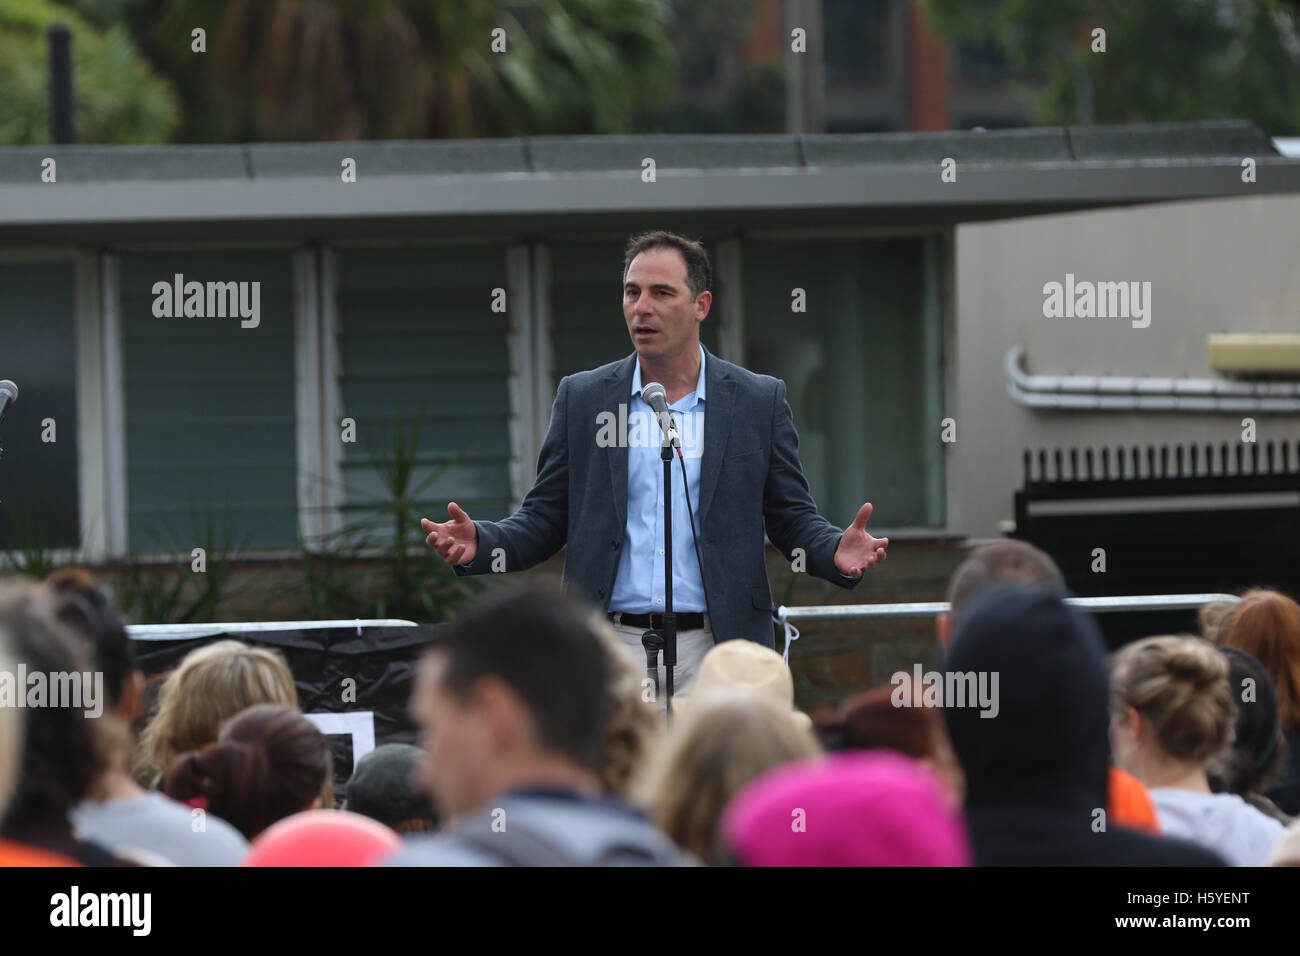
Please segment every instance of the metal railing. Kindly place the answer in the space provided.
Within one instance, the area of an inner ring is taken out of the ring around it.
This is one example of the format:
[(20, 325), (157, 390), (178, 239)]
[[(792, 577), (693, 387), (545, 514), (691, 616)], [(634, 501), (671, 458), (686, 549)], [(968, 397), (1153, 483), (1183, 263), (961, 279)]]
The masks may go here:
[(235, 622), (215, 623), (146, 625), (130, 625), (127, 629), (129, 637), (135, 640), (180, 640), (201, 638), (226, 633), (261, 633), (277, 631), (356, 627), (359, 634), (362, 628), (418, 626), (414, 622), (401, 619), (348, 619), (344, 620), (308, 621)]
[[(929, 617), (950, 611), (949, 602), (917, 602), (913, 603), (779, 607), (777, 611), (778, 621)], [(1100, 597), (1066, 598), (1066, 603), (1094, 613), (1129, 611), (1157, 611), (1194, 609), (1214, 601), (1234, 603), (1240, 599), (1236, 595), (1219, 593), (1110, 596)]]
[[(790, 607), (782, 605), (777, 609), (774, 621), (782, 626), (785, 636), (784, 658), (788, 665), (790, 645), (801, 636), (794, 621), (858, 620), (884, 618), (908, 618), (931, 617), (951, 611), (949, 602), (914, 602), (910, 603)], [(1237, 602), (1239, 596), (1222, 593), (1198, 593), (1166, 595), (1139, 595), (1065, 598), (1067, 604), (1095, 613), (1139, 611), (1192, 610), (1214, 601)]]

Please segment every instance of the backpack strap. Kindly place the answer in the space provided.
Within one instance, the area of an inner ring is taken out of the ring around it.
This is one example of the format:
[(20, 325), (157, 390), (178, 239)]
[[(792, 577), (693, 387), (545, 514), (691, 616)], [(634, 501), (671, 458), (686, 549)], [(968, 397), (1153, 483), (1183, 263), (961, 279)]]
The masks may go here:
[(577, 862), (528, 829), (513, 822), (505, 831), (492, 831), (487, 820), (483, 820), (462, 828), (455, 829), (449, 836), (453, 839), (468, 845), (473, 849), (498, 859), (508, 866), (535, 867), (556, 867), (575, 866)]
[[(535, 831), (512, 821), (505, 831), (492, 831), (486, 818), (462, 828), (455, 829), (448, 837), (468, 845), (473, 849), (494, 857), (509, 866), (538, 867), (606, 866), (619, 857), (623, 857), (626, 865), (652, 865), (656, 862), (653, 854), (646, 846), (620, 842), (609, 845), (596, 860), (578, 860), (562, 851)], [(635, 857), (635, 862), (626, 858)]]

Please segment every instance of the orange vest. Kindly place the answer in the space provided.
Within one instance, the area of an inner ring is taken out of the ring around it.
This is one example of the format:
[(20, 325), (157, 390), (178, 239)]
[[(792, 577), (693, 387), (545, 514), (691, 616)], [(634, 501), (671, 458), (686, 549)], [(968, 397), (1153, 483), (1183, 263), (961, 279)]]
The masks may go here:
[(1160, 834), (1158, 817), (1146, 787), (1134, 776), (1112, 765), (1109, 769), (1108, 788), (1108, 814), (1113, 822), (1118, 825), (1153, 834)]
[(50, 867), (83, 866), (80, 862), (64, 855), (6, 840), (0, 838), (0, 867)]

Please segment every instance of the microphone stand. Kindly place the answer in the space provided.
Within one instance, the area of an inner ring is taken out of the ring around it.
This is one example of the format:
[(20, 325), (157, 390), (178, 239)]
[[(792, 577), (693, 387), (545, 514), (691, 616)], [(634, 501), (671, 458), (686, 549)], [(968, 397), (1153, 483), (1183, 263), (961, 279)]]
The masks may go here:
[(672, 546), (672, 478), (673, 440), (675, 433), (669, 412), (668, 422), (661, 422), (662, 441), (661, 452), (664, 482), (664, 540), (665, 608), (662, 629), (650, 629), (643, 633), (642, 642), (647, 652), (647, 670), (658, 694), (658, 652), (662, 648), (666, 679), (666, 710), (668, 721), (672, 719), (672, 700), (674, 692), (674, 671), (677, 661), (677, 630), (676, 617), (673, 607)]

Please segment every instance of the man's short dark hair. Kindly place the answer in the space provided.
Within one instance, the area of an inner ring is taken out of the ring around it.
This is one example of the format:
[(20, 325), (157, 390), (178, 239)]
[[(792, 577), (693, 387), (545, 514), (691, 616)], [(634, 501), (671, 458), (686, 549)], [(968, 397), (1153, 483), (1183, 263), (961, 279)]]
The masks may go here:
[(434, 648), (448, 659), (442, 682), (445, 689), (463, 702), (480, 679), (491, 675), (506, 683), (518, 694), (532, 715), (540, 742), (548, 749), (571, 758), (585, 768), (596, 770), (601, 758), (609, 712), (607, 688), (611, 666), (606, 648), (597, 635), (595, 609), (550, 587), (531, 582), (523, 586), (511, 587), (475, 606), (446, 626)]
[(682, 255), (686, 268), (686, 283), (693, 298), (712, 288), (712, 272), (708, 253), (701, 243), (668, 231), (658, 230), (640, 234), (631, 238), (626, 248), (623, 271), (624, 283), (633, 259), (643, 251), (664, 247), (676, 249)]
[(1066, 588), (1063, 576), (1053, 559), (1046, 553), (1029, 543), (1013, 539), (1006, 539), (979, 547), (953, 574), (949, 591), (950, 611), (955, 619), (979, 595), (997, 583), (1016, 582), (1031, 585), (1044, 585), (1064, 594)]

